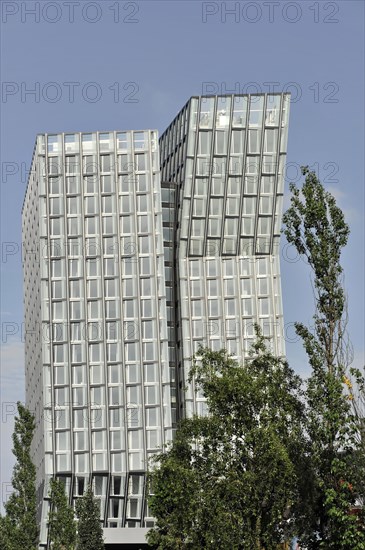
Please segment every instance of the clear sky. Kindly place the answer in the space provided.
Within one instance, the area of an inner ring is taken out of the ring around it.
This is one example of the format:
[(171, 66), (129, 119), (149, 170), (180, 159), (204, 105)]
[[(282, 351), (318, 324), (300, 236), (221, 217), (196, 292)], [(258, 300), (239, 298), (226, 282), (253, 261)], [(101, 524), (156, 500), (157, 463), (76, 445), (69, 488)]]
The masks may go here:
[[(163, 1), (58, 1), (1, 2), (2, 49), (1, 202), (1, 313), (2, 329), (1, 396), (2, 404), (1, 433), (2, 462), (1, 467), (2, 499), (6, 498), (13, 463), (10, 438), (13, 427), (13, 403), (24, 398), (24, 364), (21, 326), (23, 314), (21, 255), (21, 210), (36, 133), (48, 132), (157, 128), (161, 133), (191, 95), (207, 93), (291, 91), (292, 98), (286, 183), (299, 178), (299, 165), (306, 164), (313, 166), (328, 189), (334, 193), (351, 227), (351, 239), (342, 257), (349, 300), (349, 328), (358, 367), (364, 362), (364, 7), (363, 1), (312, 2), (246, 1), (237, 2)], [(287, 354), (291, 365), (301, 374), (308, 374), (305, 356), (290, 327), (296, 319), (309, 324), (313, 310), (310, 276), (306, 265), (284, 247), (282, 253), (282, 280), (285, 322), (287, 326)]]

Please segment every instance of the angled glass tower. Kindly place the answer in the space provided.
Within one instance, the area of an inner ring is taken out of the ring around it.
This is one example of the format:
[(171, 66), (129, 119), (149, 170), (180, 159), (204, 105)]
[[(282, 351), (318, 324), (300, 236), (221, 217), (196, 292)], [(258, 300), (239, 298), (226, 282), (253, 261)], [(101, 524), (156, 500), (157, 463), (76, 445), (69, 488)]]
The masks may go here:
[(41, 528), (40, 548), (47, 548), (48, 482), (54, 476), (64, 480), (71, 504), (81, 496), (89, 482), (100, 502), (100, 516), (107, 543), (143, 545), (145, 533), (154, 524), (146, 502), (145, 475), (150, 457), (172, 439), (177, 420), (195, 413), (206, 414), (206, 401), (187, 380), (192, 356), (201, 344), (216, 350), (224, 347), (240, 361), (246, 357), (254, 338), (254, 324), (259, 323), (265, 335), (270, 336), (274, 354), (285, 354), (281, 295), (279, 245), (289, 108), (289, 94), (243, 95), (192, 97), (159, 139), (155, 130), (141, 131), (50, 134), (38, 135), (22, 214), (25, 323), (26, 404), (36, 415), (37, 423), (32, 455), (37, 468), (38, 511)]
[[(224, 347), (240, 361), (245, 357), (253, 341), (255, 323), (261, 325), (264, 335), (270, 336), (274, 354), (285, 355), (279, 257), (279, 245), (283, 192), (283, 171), (285, 166), (290, 95), (286, 94), (192, 97), (162, 136), (160, 141), (162, 190), (164, 216), (165, 256), (170, 262), (166, 272), (166, 284), (171, 286), (175, 300), (168, 307), (170, 365), (177, 365), (176, 377), (178, 385), (179, 416), (205, 413), (205, 400), (187, 381), (192, 356), (201, 344), (216, 350)], [(187, 386), (186, 394), (181, 390)]]
[(100, 499), (102, 521), (106, 528), (147, 527), (152, 524), (145, 500), (145, 474), (149, 457), (172, 437), (172, 413), (175, 407), (171, 400), (166, 314), (166, 293), (157, 133), (153, 131), (78, 134), (38, 135), (34, 153), (32, 170), (23, 207), (23, 252), (26, 340), (26, 366), (27, 404), (38, 418), (32, 453), (36, 464), (42, 545), (47, 545), (48, 489), (51, 476), (63, 477), (72, 501), (82, 495), (87, 484), (92, 482), (95, 495)]

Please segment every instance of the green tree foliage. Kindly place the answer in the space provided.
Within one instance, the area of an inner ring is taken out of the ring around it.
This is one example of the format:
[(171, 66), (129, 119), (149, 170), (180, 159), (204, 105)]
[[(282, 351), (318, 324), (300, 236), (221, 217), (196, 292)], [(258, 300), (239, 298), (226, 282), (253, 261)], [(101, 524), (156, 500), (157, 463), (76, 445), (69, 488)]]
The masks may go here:
[(352, 402), (352, 406), (354, 414), (358, 427), (358, 438), (362, 451), (365, 457), (365, 366), (362, 370), (355, 368), (350, 368), (350, 378), (345, 379), (345, 382), (348, 388), (349, 394), (349, 398)]
[(15, 550), (14, 541), (14, 527), (7, 516), (0, 516), (0, 548), (3, 550)]
[(102, 527), (100, 521), (100, 509), (98, 501), (94, 498), (91, 486), (89, 485), (85, 493), (76, 503), (76, 514), (78, 519), (77, 534), (77, 550), (104, 550), (103, 533)]
[(297, 500), (298, 471), (303, 445), (302, 423), (303, 419), (303, 405), (301, 399), (301, 381), (283, 360), (275, 358), (266, 348), (263, 337), (259, 334), (253, 351), (254, 355), (243, 367), (235, 362), (225, 351), (213, 352), (207, 349), (201, 349), (191, 371), (196, 386), (206, 397), (210, 416), (187, 419), (183, 422), (167, 452), (159, 454), (150, 475), (150, 491), (149, 504), (158, 524), (148, 535), (148, 542), (152, 547), (160, 549), (235, 549), (240, 550), (273, 549), (290, 534), (292, 524), (287, 520), (295, 513), (292, 504)]
[(52, 479), (50, 483), (50, 500), (51, 508), (48, 521), (49, 529), (49, 541), (53, 550), (74, 550), (76, 543), (76, 523), (74, 517), (74, 512), (68, 501), (65, 491), (64, 483), (60, 480), (56, 480)]
[(346, 339), (346, 299), (342, 281), (341, 252), (348, 240), (349, 228), (333, 196), (325, 190), (315, 174), (305, 167), (301, 170), (306, 179), (301, 189), (291, 184), (291, 205), (283, 217), (285, 226), (284, 233), (287, 239), (306, 260), (312, 270), (316, 308), (314, 316), (314, 328), (311, 329), (300, 323), (295, 324), (297, 333), (302, 339), (312, 370), (307, 386), (309, 453), (311, 469), (308, 473), (308, 490), (304, 496), (303, 505), (302, 529), (304, 533), (302, 539), (308, 548), (329, 548), (359, 550), (365, 548), (364, 532), (359, 519), (349, 512), (359, 497), (357, 483), (360, 465), (356, 433), (357, 429), (351, 409), (351, 397), (348, 393), (346, 371), (348, 364), (348, 343)]
[(17, 550), (21, 549), (36, 550), (38, 541), (38, 530), (36, 514), (36, 491), (35, 487), (36, 471), (31, 459), (30, 450), (35, 427), (34, 415), (18, 401), (17, 406), (18, 414), (15, 418), (15, 424), (13, 436), (13, 451), (16, 461), (13, 471), (12, 481), (13, 491), (5, 505), (6, 516), (1, 518), (1, 547), (5, 550)]
[(358, 507), (363, 510), (362, 518), (365, 523), (365, 516), (365, 474), (364, 476), (365, 468), (365, 366), (362, 370), (355, 368), (350, 368), (350, 377), (345, 380), (348, 390), (353, 410), (355, 421), (357, 425), (357, 431), (358, 449), (357, 460), (363, 465), (357, 469), (358, 477), (357, 486), (359, 490), (358, 501)]

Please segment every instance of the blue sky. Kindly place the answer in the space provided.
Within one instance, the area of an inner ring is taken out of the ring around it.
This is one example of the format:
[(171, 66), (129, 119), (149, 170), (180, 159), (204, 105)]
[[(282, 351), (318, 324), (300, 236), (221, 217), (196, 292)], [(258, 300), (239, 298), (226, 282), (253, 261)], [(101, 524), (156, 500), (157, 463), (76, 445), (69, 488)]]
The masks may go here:
[[(2, 353), (1, 370), (2, 406), (1, 433), (2, 452), (1, 477), (4, 498), (11, 475), (12, 461), (10, 436), (13, 428), (12, 403), (24, 397), (24, 364), (20, 325), (23, 314), (20, 246), (21, 238), (21, 210), (36, 133), (47, 132), (156, 128), (161, 132), (190, 97), (209, 90), (219, 93), (288, 90), (293, 98), (289, 131), (287, 185), (291, 178), (297, 179), (299, 165), (306, 164), (313, 166), (326, 186), (337, 198), (351, 228), (351, 237), (343, 256), (345, 283), (349, 299), (349, 329), (355, 352), (355, 363), (360, 366), (364, 361), (364, 99), (364, 3), (360, 1), (330, 2), (202, 2), (198, 1), (76, 2), (71, 10), (69, 3), (59, 0), (55, 2), (2, 2), (2, 34), (1, 217), (1, 237), (2, 247), (1, 280)], [(297, 320), (309, 323), (314, 310), (308, 268), (302, 261), (289, 261), (293, 253), (284, 249), (282, 255), (282, 280), (285, 321), (288, 325)], [(302, 374), (309, 373), (300, 343), (292, 342), (293, 332), (288, 328), (287, 354), (291, 365)]]

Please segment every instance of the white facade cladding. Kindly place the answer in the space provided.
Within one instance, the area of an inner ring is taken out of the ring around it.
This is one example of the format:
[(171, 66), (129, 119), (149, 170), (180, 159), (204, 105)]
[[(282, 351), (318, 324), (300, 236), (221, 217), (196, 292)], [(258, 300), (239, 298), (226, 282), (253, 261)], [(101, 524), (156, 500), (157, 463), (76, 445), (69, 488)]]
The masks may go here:
[[(48, 490), (50, 477), (61, 477), (65, 482), (71, 503), (81, 496), (89, 482), (100, 502), (101, 520), (105, 529), (106, 542), (143, 544), (146, 530), (154, 524), (146, 502), (146, 472), (150, 457), (172, 439), (177, 420), (195, 413), (206, 414), (206, 401), (187, 380), (192, 356), (202, 344), (216, 350), (224, 347), (239, 361), (245, 359), (253, 342), (255, 322), (270, 338), (274, 354), (285, 355), (280, 275), (279, 246), (289, 109), (289, 94), (263, 94), (192, 97), (161, 137), (159, 148), (157, 131), (142, 131), (50, 134), (38, 135), (23, 210), (23, 262), (26, 341), (26, 404), (36, 415), (37, 422), (32, 454), (37, 470), (38, 511), (41, 528), (40, 547), (47, 547)], [(126, 528), (134, 528), (133, 538)]]
[(145, 474), (149, 457), (172, 437), (172, 411), (166, 315), (166, 297), (158, 139), (156, 131), (42, 135), (37, 136), (32, 168), (23, 208), (23, 255), (26, 343), (26, 397), (29, 408), (36, 413), (37, 425), (33, 446), (33, 456), (37, 469), (37, 483), (42, 545), (47, 545), (48, 487), (51, 476), (63, 477), (72, 501), (82, 495), (87, 483), (92, 482), (95, 495), (100, 499), (102, 523), (108, 528), (149, 527), (152, 523), (145, 500)]
[(192, 97), (160, 139), (162, 171), (162, 186), (171, 190), (171, 203), (175, 203), (175, 217), (165, 214), (164, 219), (170, 219), (170, 246), (175, 249), (171, 272), (177, 309), (168, 306), (168, 320), (171, 332), (171, 341), (175, 341), (175, 353), (170, 345), (170, 365), (174, 360), (177, 367), (179, 416), (205, 413), (205, 400), (187, 381), (192, 356), (202, 344), (217, 350), (224, 347), (240, 362), (246, 357), (254, 338), (254, 324), (259, 323), (265, 336), (270, 336), (273, 352), (278, 355), (285, 355), (280, 275), (279, 246), (290, 96), (286, 94)]

